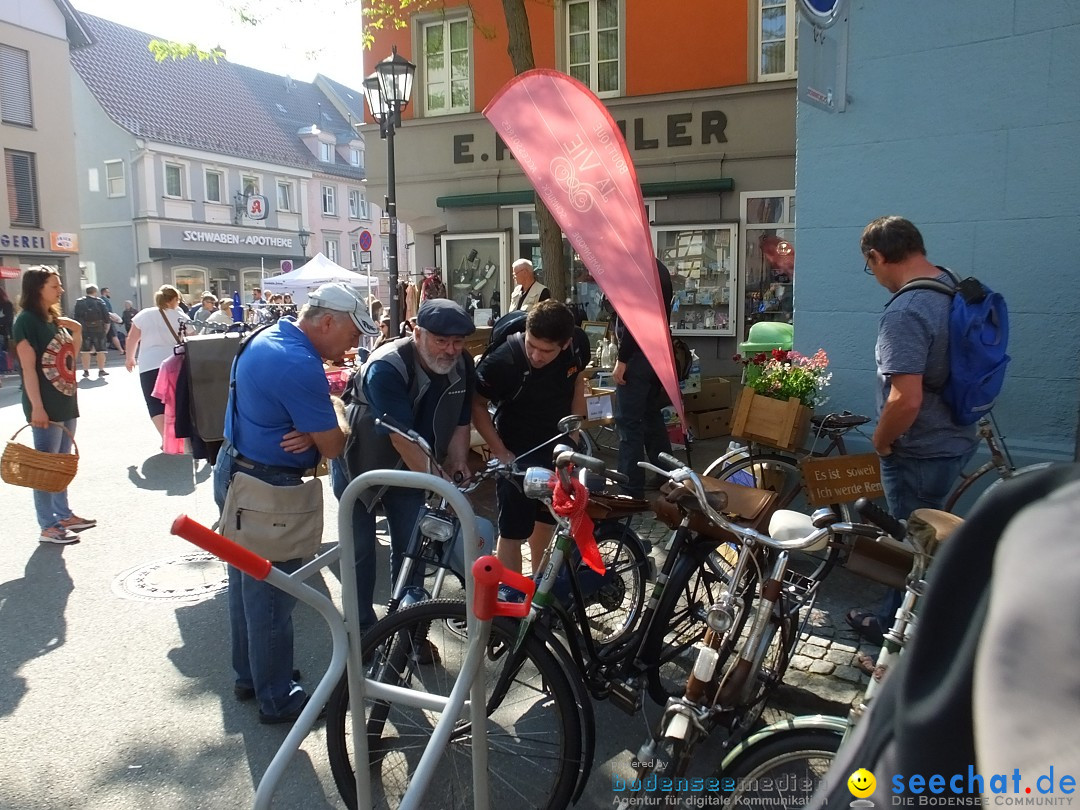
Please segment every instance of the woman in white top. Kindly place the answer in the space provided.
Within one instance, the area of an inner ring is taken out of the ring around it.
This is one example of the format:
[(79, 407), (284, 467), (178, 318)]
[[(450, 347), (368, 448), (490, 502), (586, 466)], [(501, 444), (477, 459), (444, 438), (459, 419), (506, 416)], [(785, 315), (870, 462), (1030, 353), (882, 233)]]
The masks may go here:
[(207, 319), (208, 323), (230, 325), (234, 323), (234, 319), (232, 313), (233, 303), (232, 299), (224, 298), (218, 302), (218, 309), (209, 315)]
[(133, 317), (126, 344), (126, 367), (130, 373), (135, 367), (137, 353), (141, 385), (149, 414), (163, 441), (165, 428), (165, 407), (163, 402), (152, 395), (160, 366), (173, 352), (173, 347), (179, 343), (180, 323), (187, 318), (179, 307), (181, 299), (179, 291), (171, 285), (162, 285), (155, 295), (155, 306), (143, 309)]

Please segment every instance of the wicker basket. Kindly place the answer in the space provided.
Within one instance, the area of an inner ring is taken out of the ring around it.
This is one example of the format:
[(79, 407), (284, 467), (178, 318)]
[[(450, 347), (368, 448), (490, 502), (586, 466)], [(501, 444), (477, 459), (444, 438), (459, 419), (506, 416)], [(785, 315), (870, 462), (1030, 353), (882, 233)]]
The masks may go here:
[(73, 454), (47, 453), (15, 442), (16, 437), (30, 425), (28, 424), (19, 429), (10, 439), (0, 457), (0, 478), (8, 484), (27, 487), (37, 490), (56, 493), (65, 490), (76, 475), (79, 457), (76, 443), (72, 434), (61, 426), (72, 440)]

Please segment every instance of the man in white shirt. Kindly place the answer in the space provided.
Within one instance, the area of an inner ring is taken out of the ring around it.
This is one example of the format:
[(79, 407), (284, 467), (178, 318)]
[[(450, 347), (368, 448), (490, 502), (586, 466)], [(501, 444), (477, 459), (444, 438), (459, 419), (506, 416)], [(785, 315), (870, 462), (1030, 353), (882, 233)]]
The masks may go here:
[(536, 281), (534, 269), (532, 262), (526, 259), (519, 259), (512, 264), (512, 270), (516, 286), (511, 296), (509, 311), (522, 310), (528, 310), (539, 301), (551, 299), (550, 290), (544, 285)]

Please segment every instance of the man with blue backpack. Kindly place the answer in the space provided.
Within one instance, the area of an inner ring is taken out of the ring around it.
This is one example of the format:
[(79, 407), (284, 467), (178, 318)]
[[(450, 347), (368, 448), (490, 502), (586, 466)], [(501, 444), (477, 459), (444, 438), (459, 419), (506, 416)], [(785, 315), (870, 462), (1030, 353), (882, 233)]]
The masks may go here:
[[(1007, 362), (1008, 319), (1003, 299), (973, 278), (963, 279), (928, 260), (922, 236), (913, 223), (896, 215), (874, 219), (862, 232), (861, 250), (866, 262), (864, 269), (892, 294), (880, 319), (875, 354), (878, 382), (878, 422), (872, 441), (880, 459), (882, 484), (890, 513), (905, 520), (917, 508), (941, 508), (962, 468), (976, 450), (975, 422), (988, 413), (1002, 385)], [(891, 592), (879, 612), (853, 611), (847, 615), (847, 622), (865, 639), (879, 644), (900, 602), (900, 592)]]

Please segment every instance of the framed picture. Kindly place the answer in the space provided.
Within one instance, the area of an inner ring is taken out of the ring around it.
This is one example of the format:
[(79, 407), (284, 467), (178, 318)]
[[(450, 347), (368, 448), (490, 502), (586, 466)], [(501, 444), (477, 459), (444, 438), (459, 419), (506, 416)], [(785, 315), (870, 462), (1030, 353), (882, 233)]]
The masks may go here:
[(607, 336), (609, 328), (609, 322), (583, 321), (581, 327), (588, 337), (591, 351), (594, 355), (597, 348), (600, 344), (600, 341)]

